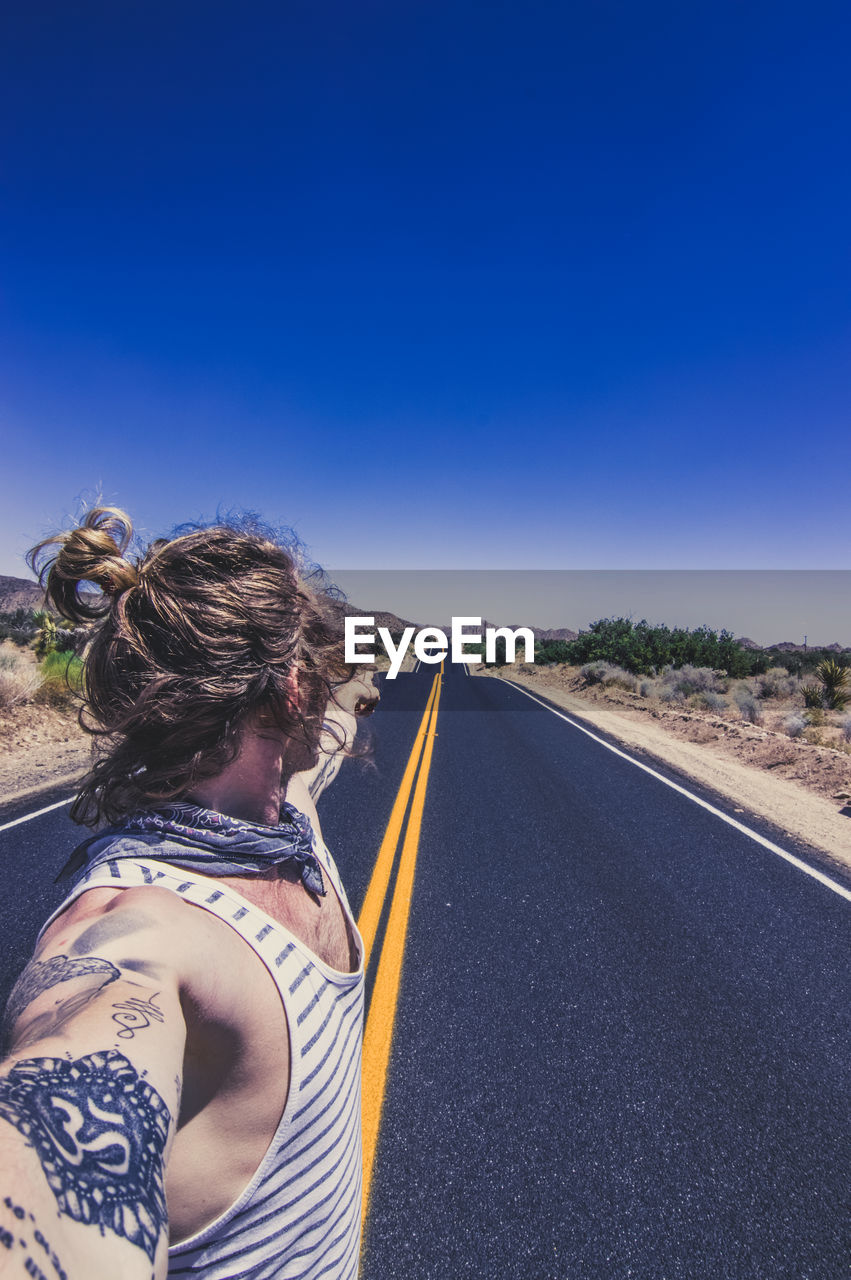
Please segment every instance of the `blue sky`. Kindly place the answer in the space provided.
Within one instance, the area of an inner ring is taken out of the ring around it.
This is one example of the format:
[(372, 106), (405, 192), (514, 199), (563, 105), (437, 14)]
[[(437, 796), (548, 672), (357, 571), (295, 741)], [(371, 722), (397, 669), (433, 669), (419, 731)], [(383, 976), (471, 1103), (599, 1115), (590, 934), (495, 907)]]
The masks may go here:
[(23, 574), (21, 552), (98, 489), (152, 535), (223, 505), (249, 507), (296, 528), (319, 560), (334, 567), (633, 568), (849, 568), (849, 390), (851, 181), (849, 167), (851, 9), (845, 4), (734, 3), (393, 2), (62, 4), (36, 0), (6, 13), (0, 58), (3, 205), (0, 572)]

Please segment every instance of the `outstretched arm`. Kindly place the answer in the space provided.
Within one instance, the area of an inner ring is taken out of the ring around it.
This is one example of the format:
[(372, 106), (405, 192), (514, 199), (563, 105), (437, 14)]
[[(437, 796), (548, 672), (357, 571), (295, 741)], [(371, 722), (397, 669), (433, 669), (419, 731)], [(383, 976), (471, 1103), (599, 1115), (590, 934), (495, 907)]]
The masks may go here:
[(150, 890), (117, 892), (94, 890), (56, 922), (12, 991), (4, 1023), (5, 1056), (0, 1072), (0, 1275), (67, 1280), (89, 1280), (93, 1277), (151, 1280), (166, 1276), (168, 1239), (164, 1173), (178, 1113), (185, 1032), (175, 968), (168, 960), (170, 946), (151, 907)]
[[(327, 705), (319, 746), (317, 763), (313, 768), (295, 775), (305, 787), (315, 805), (322, 793), (336, 777), (346, 756), (350, 752), (356, 736), (359, 720), (371, 714), (377, 705), (380, 695), (373, 682), (373, 672), (360, 669), (349, 681), (337, 687)], [(298, 783), (288, 798), (300, 808), (297, 797), (304, 795)]]

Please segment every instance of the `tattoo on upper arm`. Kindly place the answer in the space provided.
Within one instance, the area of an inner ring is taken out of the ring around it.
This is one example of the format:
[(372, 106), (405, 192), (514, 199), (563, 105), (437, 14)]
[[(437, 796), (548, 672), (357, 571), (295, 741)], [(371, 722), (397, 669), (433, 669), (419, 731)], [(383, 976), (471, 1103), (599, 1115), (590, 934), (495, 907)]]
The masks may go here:
[(163, 1168), (171, 1115), (163, 1099), (119, 1051), (107, 1050), (71, 1061), (54, 1058), (20, 1059), (0, 1081), (0, 1116), (14, 1126), (36, 1153), (61, 1213), (80, 1223), (97, 1225), (102, 1236), (108, 1230), (140, 1247), (153, 1263), (159, 1237), (167, 1223)]
[(110, 962), (95, 956), (72, 958), (66, 955), (58, 955), (44, 961), (32, 961), (22, 973), (10, 995), (3, 1020), (3, 1041), (6, 1045), (11, 1039), (14, 1025), (29, 1005), (42, 993), (62, 983), (77, 979), (90, 979), (86, 989), (59, 1003), (55, 1008), (35, 1017), (26, 1028), (25, 1033), (28, 1042), (59, 1030), (75, 1014), (92, 1000), (108, 985), (120, 978), (120, 970)]
[(13, 989), (7, 1005), (6, 1017), (12, 1023), (27, 1006), (41, 993), (63, 982), (91, 975), (96, 979), (95, 984), (98, 991), (120, 977), (120, 970), (111, 962), (95, 956), (73, 959), (66, 955), (57, 955), (45, 961), (33, 961), (24, 970)]
[(154, 1003), (158, 992), (146, 1000), (132, 997), (127, 1000), (113, 1004), (113, 1008), (118, 1011), (112, 1016), (114, 1022), (118, 1023), (121, 1028), (117, 1034), (120, 1039), (132, 1039), (136, 1031), (145, 1029), (154, 1021), (161, 1023), (165, 1020), (162, 1010)]

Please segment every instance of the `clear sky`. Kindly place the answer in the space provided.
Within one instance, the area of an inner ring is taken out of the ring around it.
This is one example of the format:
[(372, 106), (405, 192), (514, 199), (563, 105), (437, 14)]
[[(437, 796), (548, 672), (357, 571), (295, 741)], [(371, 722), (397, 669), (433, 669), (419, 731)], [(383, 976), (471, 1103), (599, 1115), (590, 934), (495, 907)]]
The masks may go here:
[(223, 505), (248, 507), (296, 527), (318, 560), (338, 567), (627, 568), (849, 568), (851, 173), (849, 167), (851, 8), (845, 3), (485, 0), (278, 0), (274, 3), (33, 1), (7, 7), (0, 35), (3, 206), (0, 573), (24, 574), (21, 552), (98, 488), (152, 535)]

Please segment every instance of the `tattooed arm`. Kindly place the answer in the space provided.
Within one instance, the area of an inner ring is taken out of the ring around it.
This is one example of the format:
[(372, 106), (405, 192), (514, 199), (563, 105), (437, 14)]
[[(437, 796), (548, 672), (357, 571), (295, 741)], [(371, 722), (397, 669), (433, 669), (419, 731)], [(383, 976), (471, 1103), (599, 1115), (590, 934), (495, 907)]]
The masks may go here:
[(0, 1075), (0, 1275), (73, 1280), (118, 1276), (125, 1280), (158, 1280), (166, 1275), (167, 1221), (163, 1178), (178, 1111), (185, 1033), (173, 947), (161, 920), (150, 910), (152, 890), (145, 890), (145, 907), (138, 906), (138, 890), (118, 892), (93, 916), (90, 892), (55, 923), (11, 993), (3, 1026), (5, 1056)]
[(314, 804), (337, 775), (355, 740), (359, 720), (371, 714), (377, 705), (380, 695), (373, 683), (373, 672), (360, 670), (352, 679), (336, 688), (326, 708), (317, 762), (313, 768), (296, 774), (290, 782), (287, 798), (299, 808), (305, 807), (300, 803), (306, 790)]

